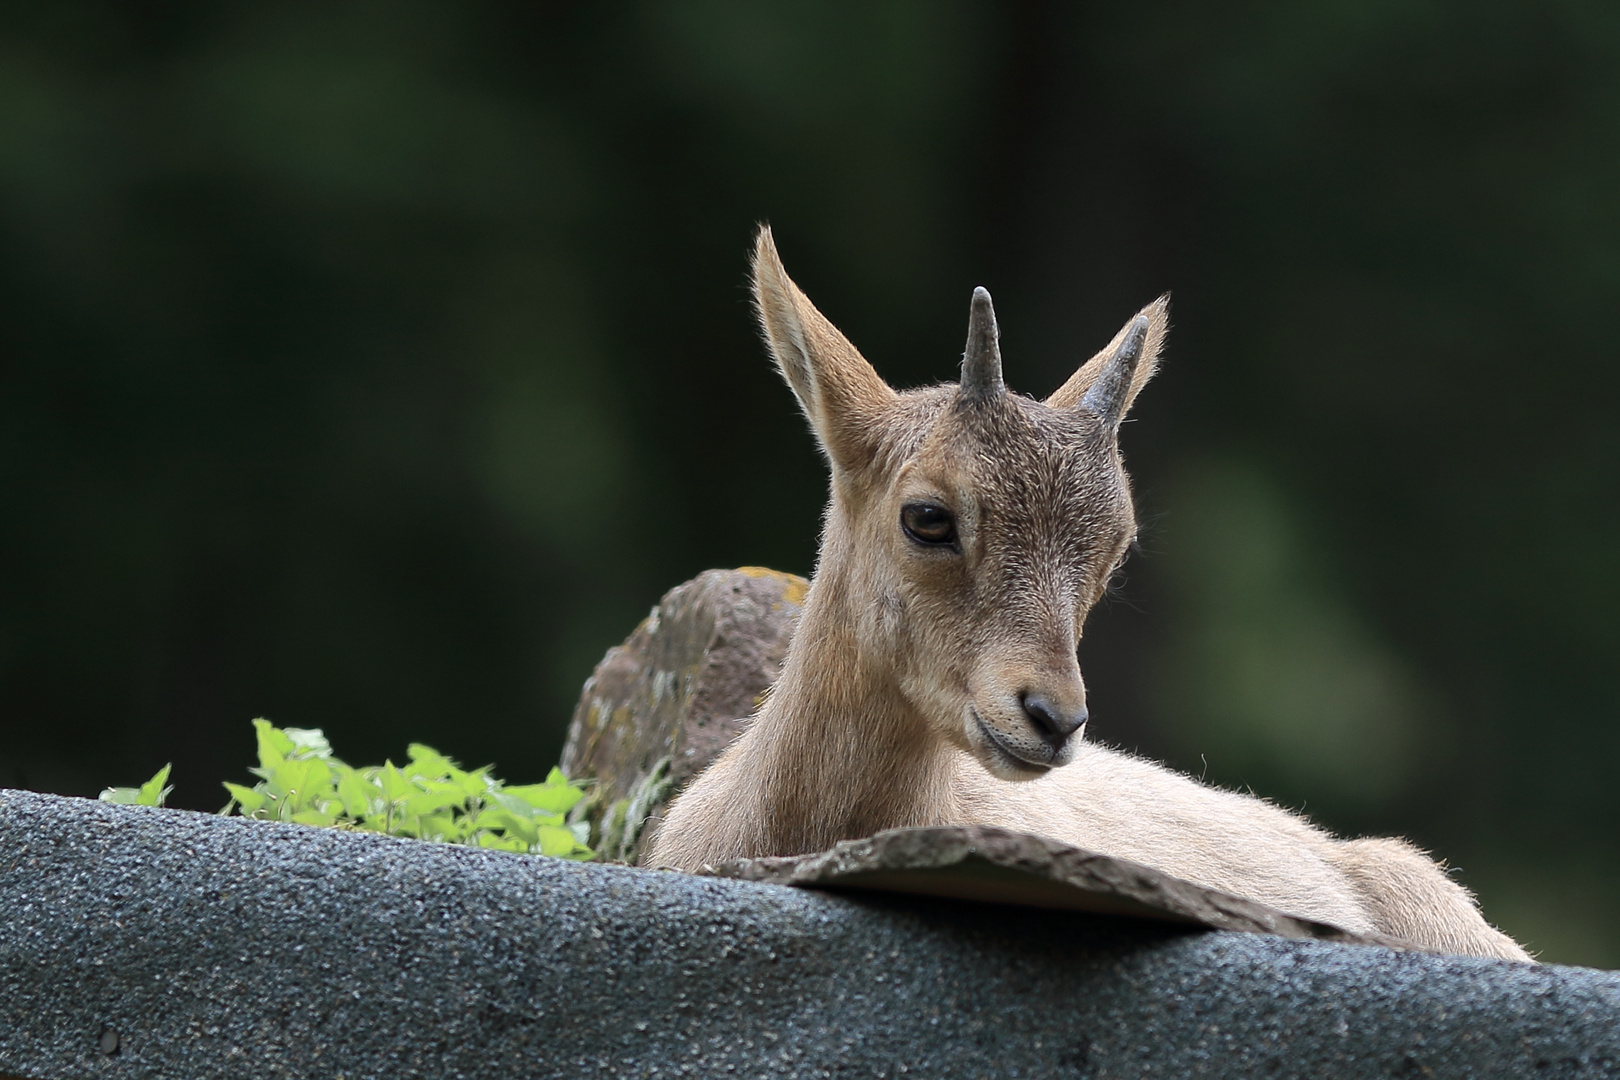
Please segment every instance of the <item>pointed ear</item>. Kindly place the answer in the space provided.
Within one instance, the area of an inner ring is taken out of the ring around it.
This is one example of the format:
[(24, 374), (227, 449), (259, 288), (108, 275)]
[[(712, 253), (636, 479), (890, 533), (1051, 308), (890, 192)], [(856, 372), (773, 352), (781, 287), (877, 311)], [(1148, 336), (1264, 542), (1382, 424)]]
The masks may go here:
[(768, 225), (759, 227), (753, 259), (754, 298), (763, 333), (780, 372), (791, 387), (824, 451), (837, 469), (856, 471), (869, 464), (877, 446), (873, 436), (880, 415), (897, 396), (858, 351), (815, 307), (787, 275), (781, 263)]
[[(1154, 373), (1168, 328), (1168, 293), (1144, 307), (1139, 314), (1123, 326), (1110, 343), (1091, 358), (1061, 387), (1046, 400), (1048, 407), (1070, 409), (1084, 405), (1104, 416), (1107, 421), (1117, 423), (1128, 411), (1136, 396)], [(1135, 347), (1137, 334), (1141, 335), (1139, 352)]]

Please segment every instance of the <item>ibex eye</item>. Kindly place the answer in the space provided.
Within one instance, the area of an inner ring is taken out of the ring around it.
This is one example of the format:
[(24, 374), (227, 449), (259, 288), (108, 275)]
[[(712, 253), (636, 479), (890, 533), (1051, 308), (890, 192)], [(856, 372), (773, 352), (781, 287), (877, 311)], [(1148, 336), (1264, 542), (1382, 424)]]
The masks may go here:
[(906, 534), (919, 543), (930, 546), (949, 546), (956, 542), (957, 536), (954, 517), (946, 508), (934, 503), (917, 502), (904, 504), (901, 513), (901, 524)]

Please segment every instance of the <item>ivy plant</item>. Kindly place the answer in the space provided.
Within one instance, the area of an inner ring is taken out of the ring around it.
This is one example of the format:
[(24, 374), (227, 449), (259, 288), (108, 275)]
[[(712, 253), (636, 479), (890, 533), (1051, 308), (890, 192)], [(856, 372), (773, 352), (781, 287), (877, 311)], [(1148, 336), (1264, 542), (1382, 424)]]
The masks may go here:
[(149, 780), (139, 787), (110, 787), (102, 791), (99, 797), (102, 801), (120, 804), (158, 806), (163, 806), (167, 796), (173, 789), (166, 784), (172, 765), (168, 763)]
[[(353, 767), (336, 758), (321, 729), (277, 728), (265, 719), (254, 720), (259, 764), (248, 770), (260, 779), (252, 786), (224, 783), (230, 798), (220, 814), (348, 829), (574, 859), (591, 859), (595, 855), (585, 844), (588, 822), (569, 824), (564, 815), (580, 801), (584, 794), (554, 767), (543, 784), (507, 785), (492, 776), (489, 766), (468, 771), (426, 744), (410, 744), (405, 765)], [(167, 765), (140, 788), (108, 788), (99, 796), (107, 802), (161, 807), (171, 788), (166, 786), (170, 769)]]

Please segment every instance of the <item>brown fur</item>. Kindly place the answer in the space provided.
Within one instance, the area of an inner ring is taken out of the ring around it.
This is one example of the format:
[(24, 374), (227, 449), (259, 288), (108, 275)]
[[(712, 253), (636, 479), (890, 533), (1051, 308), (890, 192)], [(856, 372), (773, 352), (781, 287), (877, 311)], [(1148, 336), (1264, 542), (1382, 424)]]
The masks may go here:
[[(1153, 763), (1082, 741), (1083, 731), (1042, 733), (1037, 699), (1047, 715), (1083, 725), (1086, 697), (1075, 652), (1083, 621), (1136, 534), (1131, 496), (1116, 444), (1119, 419), (1151, 375), (1168, 326), (1166, 300), (1155, 301), (1044, 403), (1005, 392), (988, 294), (976, 295), (963, 383), (896, 394), (786, 276), (767, 228), (760, 231), (755, 254), (755, 293), (765, 337), (831, 463), (832, 490), (819, 562), (783, 672), (750, 728), (672, 804), (648, 862), (690, 870), (733, 858), (804, 853), (891, 827), (981, 823), (1015, 828), (1159, 868), (1167, 873), (1356, 931), (1382, 931), (1428, 948), (1520, 960), (1528, 954), (1482, 919), (1470, 895), (1420, 852), (1399, 839), (1339, 840), (1265, 800), (1210, 787)], [(957, 544), (951, 549), (920, 543), (900, 527), (902, 508), (921, 499), (954, 514)]]

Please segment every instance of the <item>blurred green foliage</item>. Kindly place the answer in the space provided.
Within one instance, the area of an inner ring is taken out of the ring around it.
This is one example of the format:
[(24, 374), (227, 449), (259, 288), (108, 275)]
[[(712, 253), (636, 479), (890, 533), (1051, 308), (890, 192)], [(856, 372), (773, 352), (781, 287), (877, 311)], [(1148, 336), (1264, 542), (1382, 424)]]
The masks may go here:
[(769, 218), (794, 277), (894, 383), (952, 377), (973, 285), (994, 291), (1011, 384), (1044, 395), (1152, 295), (1175, 290), (1168, 362), (1124, 434), (1145, 531), (1123, 595), (1093, 616), (1082, 651), (1097, 735), (1304, 809), (1335, 830), (1404, 833), (1453, 861), (1492, 917), (1551, 959), (1620, 965), (1620, 679), (1620, 373), (1614, 309), (1620, 269), (1620, 9), (1602, 2), (1119, 4), (915, 0), (878, 4), (366, 2), (126, 5), (68, 0), (0, 8), (0, 784), (91, 794), (97, 777), (176, 759), (176, 803), (201, 808), (237, 757), (232, 718), (266, 713), (320, 728), (373, 761), (406, 732), (520, 773), (550, 766), (580, 682), (666, 588), (711, 565), (811, 566), (825, 479), (809, 436), (755, 341), (743, 285), (750, 229)]
[(152, 778), (138, 787), (110, 787), (103, 790), (98, 798), (103, 801), (121, 805), (136, 805), (156, 807), (163, 807), (173, 788), (166, 784), (173, 765), (165, 764)]
[[(408, 747), (408, 764), (355, 768), (336, 758), (320, 729), (277, 728), (264, 719), (254, 720), (259, 765), (249, 770), (262, 779), (252, 787), (224, 782), (231, 799), (219, 813), (314, 826), (343, 828), (517, 852), (587, 860), (595, 857), (583, 841), (588, 824), (569, 825), (564, 816), (585, 794), (553, 767), (545, 783), (510, 787), (492, 776), (488, 767), (467, 771), (431, 748), (415, 742)], [(100, 795), (104, 802), (162, 807), (171, 789), (165, 786), (171, 767), (167, 765), (140, 788), (107, 788)]]

